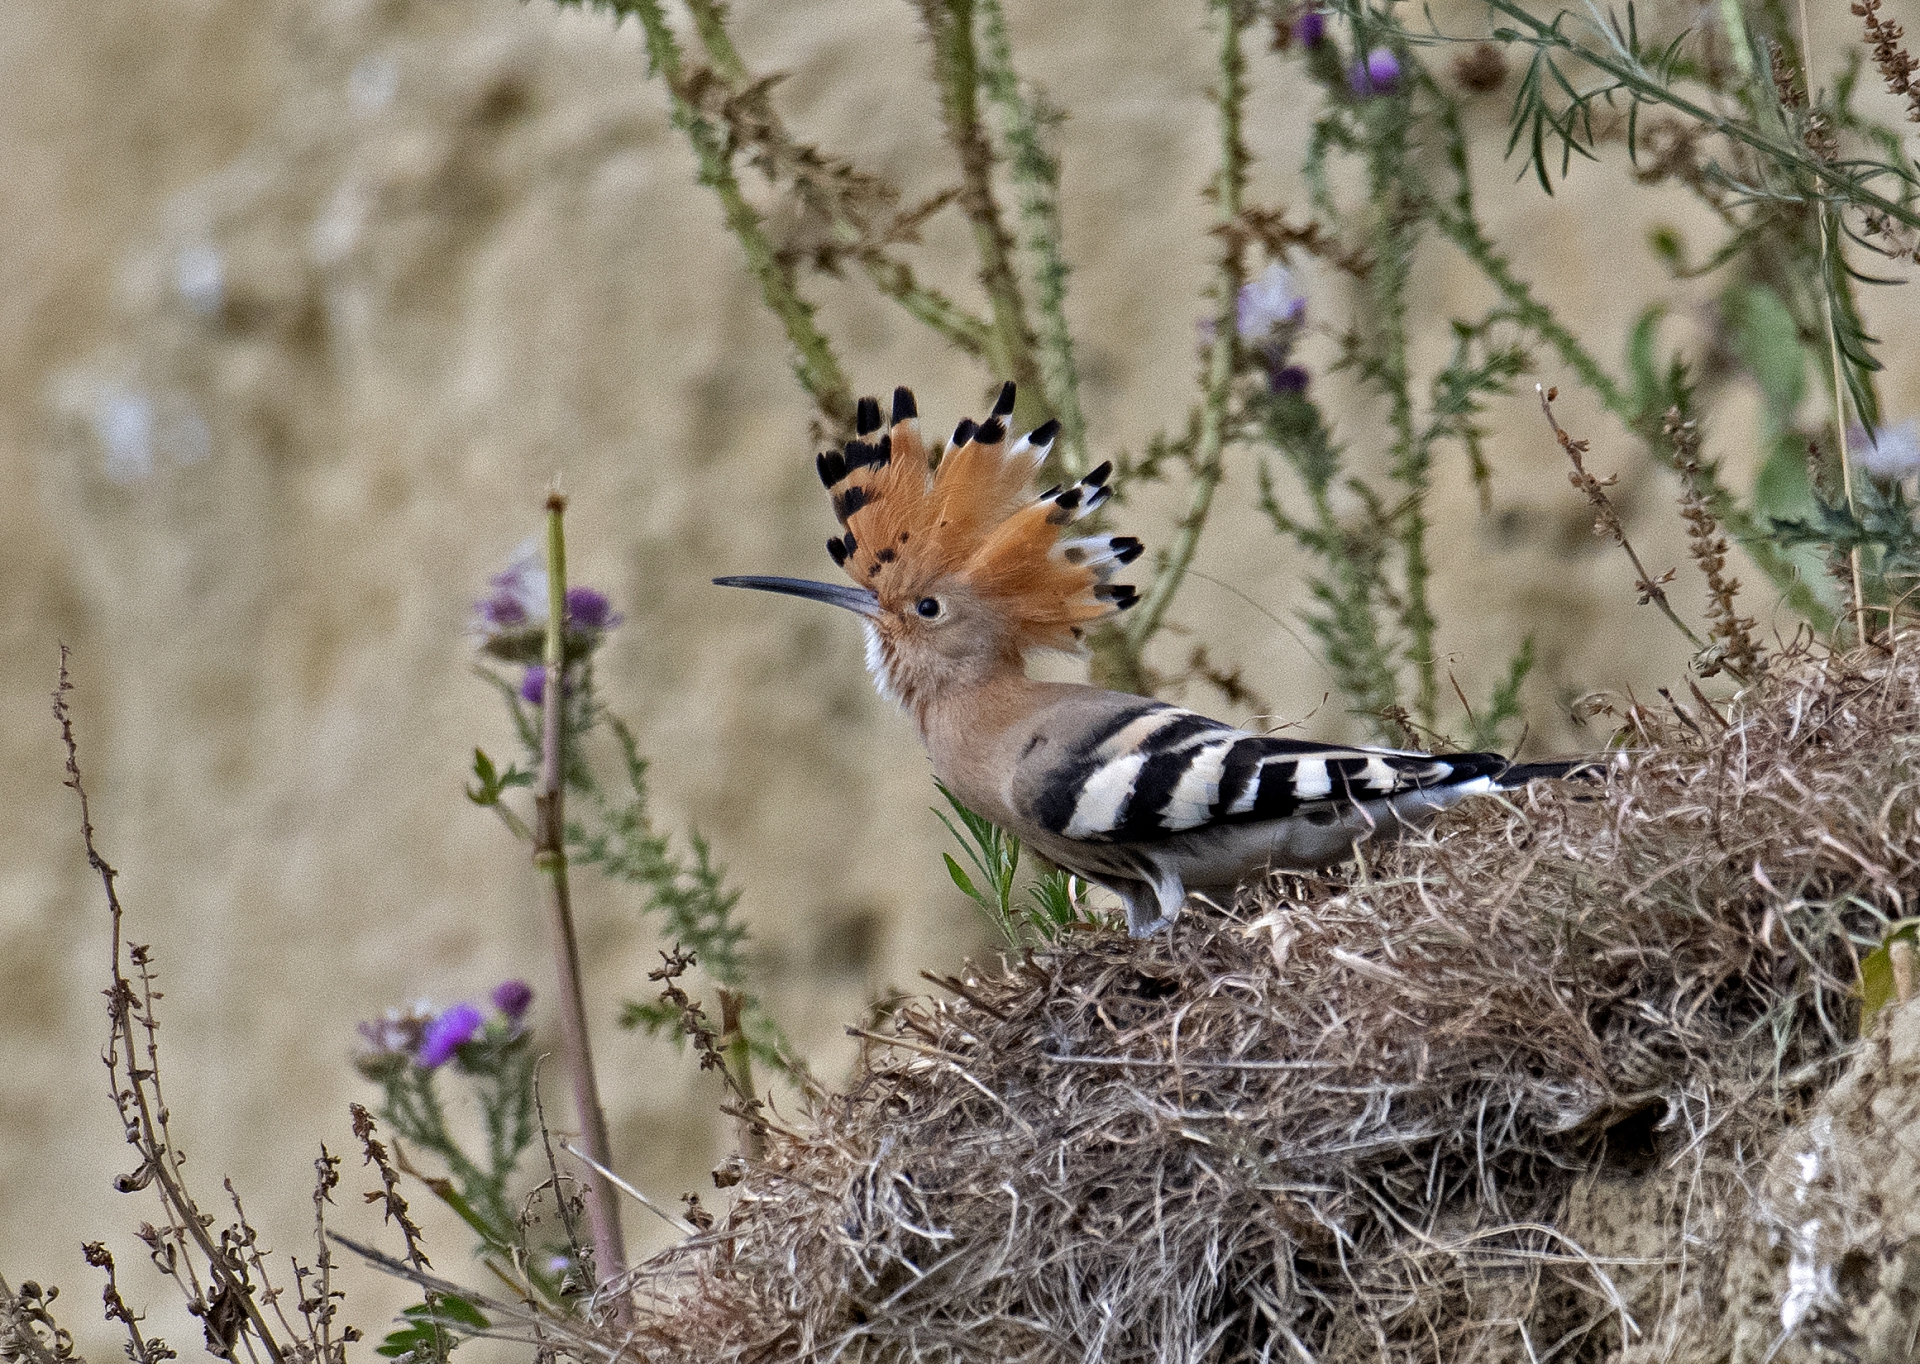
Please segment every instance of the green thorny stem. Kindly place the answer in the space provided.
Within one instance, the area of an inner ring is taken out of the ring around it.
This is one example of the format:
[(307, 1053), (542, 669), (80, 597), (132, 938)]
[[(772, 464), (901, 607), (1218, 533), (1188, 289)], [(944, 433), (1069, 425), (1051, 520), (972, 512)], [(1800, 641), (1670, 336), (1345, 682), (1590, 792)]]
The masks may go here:
[(1062, 425), (1055, 455), (1059, 473), (1070, 480), (1084, 474), (1089, 466), (1085, 421), (1079, 398), (1077, 365), (1064, 307), (1069, 268), (1062, 252), (1063, 237), (1058, 198), (1060, 162), (1045, 146), (1046, 128), (1058, 119), (1039, 93), (1023, 99), (1013, 67), (1011, 48), (1000, 0), (978, 0), (982, 25), (981, 81), (990, 101), (1001, 111), (1011, 176), (1017, 192), (1023, 244), (1032, 276), (1038, 317), (1037, 360), (1048, 406)]
[(917, 0), (933, 48), (934, 67), (947, 139), (961, 166), (960, 204), (971, 225), (980, 259), (979, 280), (987, 294), (993, 319), (985, 357), (996, 375), (1014, 378), (1019, 388), (1016, 422), (1037, 426), (1047, 388), (1033, 354), (1035, 345), (1013, 261), (1014, 247), (993, 192), (994, 151), (979, 118), (978, 95), (981, 79), (973, 34), (973, 0)]
[[(1465, 132), (1452, 105), (1442, 105), (1448, 160), (1457, 184), (1450, 203), (1436, 197), (1431, 204), (1431, 222), (1481, 273), (1499, 294), (1511, 319), (1549, 345), (1559, 358), (1627, 429), (1639, 438), (1653, 458), (1675, 470), (1670, 443), (1663, 436), (1664, 408), (1637, 408), (1634, 396), (1612, 375), (1538, 297), (1484, 232), (1474, 206)], [(1738, 542), (1794, 610), (1819, 626), (1830, 618), (1824, 606), (1749, 511), (1723, 483), (1713, 465), (1702, 464), (1696, 476), (1703, 499), (1723, 528)]]
[[(1192, 480), (1188, 504), (1173, 541), (1148, 590), (1126, 624), (1124, 637), (1137, 657), (1158, 629), (1194, 558), (1224, 466), (1230, 400), (1238, 350), (1237, 301), (1244, 274), (1239, 236), (1224, 229), (1220, 234), (1222, 249), (1216, 276), (1213, 338), (1207, 349), (1206, 383), (1197, 437), (1191, 458)], [(1247, 91), (1246, 64), (1241, 47), (1241, 30), (1251, 17), (1237, 0), (1212, 0), (1221, 28), (1216, 103), (1219, 115), (1221, 165), (1213, 186), (1216, 226), (1230, 230), (1241, 213), (1249, 156), (1242, 139), (1242, 114)]]
[[(988, 356), (991, 326), (935, 289), (919, 284), (910, 266), (876, 249), (858, 252), (860, 264), (877, 290), (964, 353), (979, 359)], [(725, 28), (725, 10), (716, 0), (688, 0), (688, 7), (714, 73), (737, 95), (755, 82)], [(843, 205), (824, 195), (810, 199), (810, 205), (827, 214), (836, 237), (850, 241), (859, 239), (862, 229), (848, 218)]]
[(1390, 473), (1406, 492), (1398, 517), (1397, 535), (1403, 560), (1404, 590), (1400, 614), (1406, 655), (1415, 672), (1414, 712), (1419, 724), (1431, 731), (1437, 724), (1438, 688), (1434, 638), (1436, 623), (1428, 599), (1429, 562), (1426, 551), (1426, 502), (1432, 463), (1431, 442), (1416, 431), (1408, 356), (1407, 293), (1425, 200), (1410, 176), (1408, 137), (1412, 122), (1404, 93), (1376, 98), (1363, 104), (1362, 114), (1372, 125), (1366, 138), (1369, 200), (1376, 218), (1375, 266), (1367, 278), (1380, 345), (1375, 359), (1381, 386), (1389, 400), (1392, 441)]
[[(1831, 288), (1822, 290), (1822, 312), (1830, 363), (1835, 432), (1845, 500), (1849, 514), (1858, 520), (1857, 507), (1845, 409), (1847, 386), (1843, 376), (1842, 355), (1834, 309), (1834, 292)], [(1869, 643), (1867, 608), (1862, 578), (1862, 553), (1859, 545), (1850, 546), (1848, 556), (1851, 605), (1857, 645)], [(1832, 230), (1837, 212), (1824, 204), (1818, 207), (1822, 270), (1832, 279), (1836, 264), (1845, 269)], [(1805, 0), (1799, 0), (1798, 11), (1801, 33), (1800, 55), (1807, 65), (1804, 75), (1809, 93), (1813, 87), (1810, 59), (1811, 37)], [(1739, 17), (1737, 9), (1728, 16), (1730, 36), (1739, 47), (1745, 29), (1732, 26)], [(1870, 420), (1869, 414), (1862, 414), (1863, 425)]]
[[(549, 613), (544, 653), (541, 766), (536, 789), (533, 862), (546, 876), (548, 913), (557, 970), (563, 1057), (569, 1072), (582, 1139), (588, 1155), (601, 1169), (588, 1168), (585, 1185), (598, 1283), (604, 1287), (617, 1285), (626, 1269), (620, 1210), (613, 1184), (600, 1170), (611, 1167), (610, 1140), (592, 1063), (576, 935), (571, 910), (564, 828), (565, 670), (564, 644), (566, 575), (564, 525), (565, 496), (555, 490), (546, 499), (546, 552), (549, 583)], [(624, 1300), (616, 1291), (609, 1302), (615, 1321), (624, 1321)]]
[[(1769, 132), (1748, 121), (1717, 112), (1678, 92), (1645, 65), (1618, 32), (1589, 7), (1605, 45), (1600, 47), (1572, 38), (1563, 28), (1564, 10), (1550, 23), (1539, 19), (1515, 0), (1486, 0), (1490, 8), (1520, 24), (1527, 31), (1497, 30), (1494, 36), (1503, 41), (1517, 41), (1534, 47), (1536, 52), (1561, 51), (1608, 76), (1635, 102), (1666, 107), (1719, 135), (1760, 154), (1762, 159), (1794, 174), (1813, 191), (1793, 196), (1774, 189), (1766, 197), (1812, 200), (1871, 208), (1908, 227), (1920, 229), (1920, 209), (1870, 189), (1866, 181), (1876, 174), (1891, 173), (1912, 185), (1915, 177), (1897, 168), (1872, 162), (1864, 173), (1851, 162), (1818, 158), (1783, 129)], [(1371, 23), (1410, 42), (1465, 41), (1442, 34), (1416, 33), (1378, 14), (1368, 16)], [(1561, 84), (1567, 94), (1575, 95), (1571, 88)]]
[[(850, 427), (855, 412), (852, 389), (829, 342), (814, 321), (815, 306), (800, 294), (793, 268), (781, 261), (759, 213), (747, 200), (733, 168), (734, 148), (725, 130), (702, 114), (683, 93), (680, 50), (658, 0), (609, 0), (614, 12), (635, 14), (644, 32), (651, 72), (662, 75), (668, 87), (672, 121), (688, 138), (698, 158), (700, 183), (712, 188), (721, 202), (727, 226), (738, 239), (766, 303), (782, 323), (791, 346), (793, 374), (831, 426)], [(705, 41), (718, 34), (725, 53), (732, 54), (717, 13), (695, 6), (696, 22)], [(727, 60), (715, 50), (716, 67), (726, 76)], [(732, 68), (741, 70), (737, 56), (732, 56)]]

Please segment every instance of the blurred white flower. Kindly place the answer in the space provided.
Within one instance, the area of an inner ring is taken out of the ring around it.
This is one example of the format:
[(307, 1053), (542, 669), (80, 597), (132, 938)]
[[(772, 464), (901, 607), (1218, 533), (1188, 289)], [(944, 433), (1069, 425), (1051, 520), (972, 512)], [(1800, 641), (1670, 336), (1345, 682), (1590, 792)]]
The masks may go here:
[(1296, 328), (1304, 321), (1307, 299), (1296, 285), (1290, 270), (1275, 261), (1258, 276), (1241, 287), (1236, 298), (1236, 318), (1239, 334), (1246, 341), (1258, 343), (1277, 331)]
[(1848, 434), (1849, 450), (1857, 467), (1877, 479), (1895, 481), (1920, 472), (1920, 418), (1910, 418), (1898, 425), (1880, 427), (1871, 436), (1861, 427), (1852, 427)]

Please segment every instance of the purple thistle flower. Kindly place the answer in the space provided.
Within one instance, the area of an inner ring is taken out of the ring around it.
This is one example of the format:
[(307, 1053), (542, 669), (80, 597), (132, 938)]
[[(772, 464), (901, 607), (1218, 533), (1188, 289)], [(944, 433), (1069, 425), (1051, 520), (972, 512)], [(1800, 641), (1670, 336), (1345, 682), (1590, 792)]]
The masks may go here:
[(1399, 61), (1388, 48), (1371, 49), (1363, 63), (1356, 63), (1348, 71), (1348, 81), (1351, 92), (1357, 97), (1363, 98), (1392, 92), (1400, 82), (1402, 71)]
[(578, 586), (567, 589), (565, 599), (567, 623), (571, 626), (587, 630), (603, 631), (613, 629), (623, 622), (624, 617), (614, 611), (606, 594), (592, 587)]
[(547, 610), (548, 580), (538, 547), (531, 541), (519, 549), (506, 569), (490, 578), (488, 595), (476, 603), (476, 612), (484, 629), (491, 631), (521, 627), (546, 618)]
[(476, 603), (476, 610), (484, 626), (493, 629), (510, 628), (526, 624), (528, 618), (523, 604), (510, 595), (493, 595)]
[[(550, 580), (536, 542), (530, 540), (521, 546), (509, 566), (490, 580), (490, 593), (475, 603), (475, 629), (481, 649), (496, 659), (525, 666), (542, 658), (549, 615)], [(593, 587), (575, 586), (565, 592), (565, 655), (570, 666), (597, 650), (606, 633), (624, 622), (605, 593)], [(539, 682), (525, 678), (521, 694), (530, 702), (537, 703)]]
[[(519, 692), (520, 698), (530, 706), (544, 706), (546, 670), (544, 664), (531, 664), (524, 672)], [(575, 673), (570, 669), (564, 674), (562, 690), (564, 697), (574, 694)]]
[(435, 1017), (428, 1025), (416, 1058), (417, 1064), (426, 1069), (438, 1068), (452, 1058), (459, 1048), (472, 1040), (480, 1032), (484, 1021), (480, 1010), (470, 1003), (462, 1002), (450, 1006)]
[(1316, 9), (1308, 9), (1292, 22), (1291, 37), (1303, 47), (1309, 49), (1317, 48), (1325, 41), (1326, 19), (1324, 13)]
[(1276, 393), (1304, 391), (1306, 371), (1289, 363), (1290, 351), (1305, 322), (1307, 303), (1290, 270), (1276, 261), (1240, 288), (1236, 296), (1236, 326), (1241, 338), (1266, 371), (1270, 390)]
[(518, 1024), (530, 1007), (534, 994), (532, 987), (524, 980), (515, 978), (503, 981), (494, 988), (490, 997), (495, 1008), (510, 1021)]
[(1291, 396), (1302, 396), (1309, 386), (1310, 374), (1306, 367), (1295, 364), (1288, 364), (1269, 370), (1269, 385), (1272, 392), (1278, 395)]

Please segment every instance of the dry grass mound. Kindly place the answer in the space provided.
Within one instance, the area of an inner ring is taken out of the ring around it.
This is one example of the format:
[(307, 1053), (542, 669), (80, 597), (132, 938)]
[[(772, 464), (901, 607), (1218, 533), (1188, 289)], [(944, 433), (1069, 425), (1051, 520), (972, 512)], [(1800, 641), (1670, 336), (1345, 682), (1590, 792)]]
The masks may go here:
[[(848, 1093), (821, 1106), (810, 1134), (776, 1133), (721, 1225), (639, 1270), (640, 1320), (628, 1344), (649, 1356), (711, 1359), (1226, 1360), (1729, 1358), (1727, 1257), (1758, 1217), (1769, 1154), (1850, 1063), (1858, 960), (1920, 888), (1920, 643), (1788, 663), (1732, 706), (1622, 707), (1622, 750), (1598, 787), (1547, 787), (1450, 817), (1435, 842), (1391, 850), (1329, 882), (1289, 882), (1250, 895), (1227, 917), (1198, 912), (1146, 943), (1090, 932), (901, 1011)], [(1773, 1332), (1758, 1331), (1755, 1358), (1791, 1334), (1775, 1301)]]

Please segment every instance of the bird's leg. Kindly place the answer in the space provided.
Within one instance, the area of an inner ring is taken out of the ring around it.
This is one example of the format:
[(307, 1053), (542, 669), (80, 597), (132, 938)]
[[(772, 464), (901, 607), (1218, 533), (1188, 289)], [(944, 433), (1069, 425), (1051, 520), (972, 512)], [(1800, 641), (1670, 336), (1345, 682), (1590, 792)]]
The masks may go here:
[(1178, 917), (1186, 897), (1183, 881), (1177, 872), (1150, 867), (1151, 882), (1147, 883), (1131, 882), (1120, 892), (1127, 910), (1129, 936), (1136, 938), (1145, 938), (1171, 925)]

